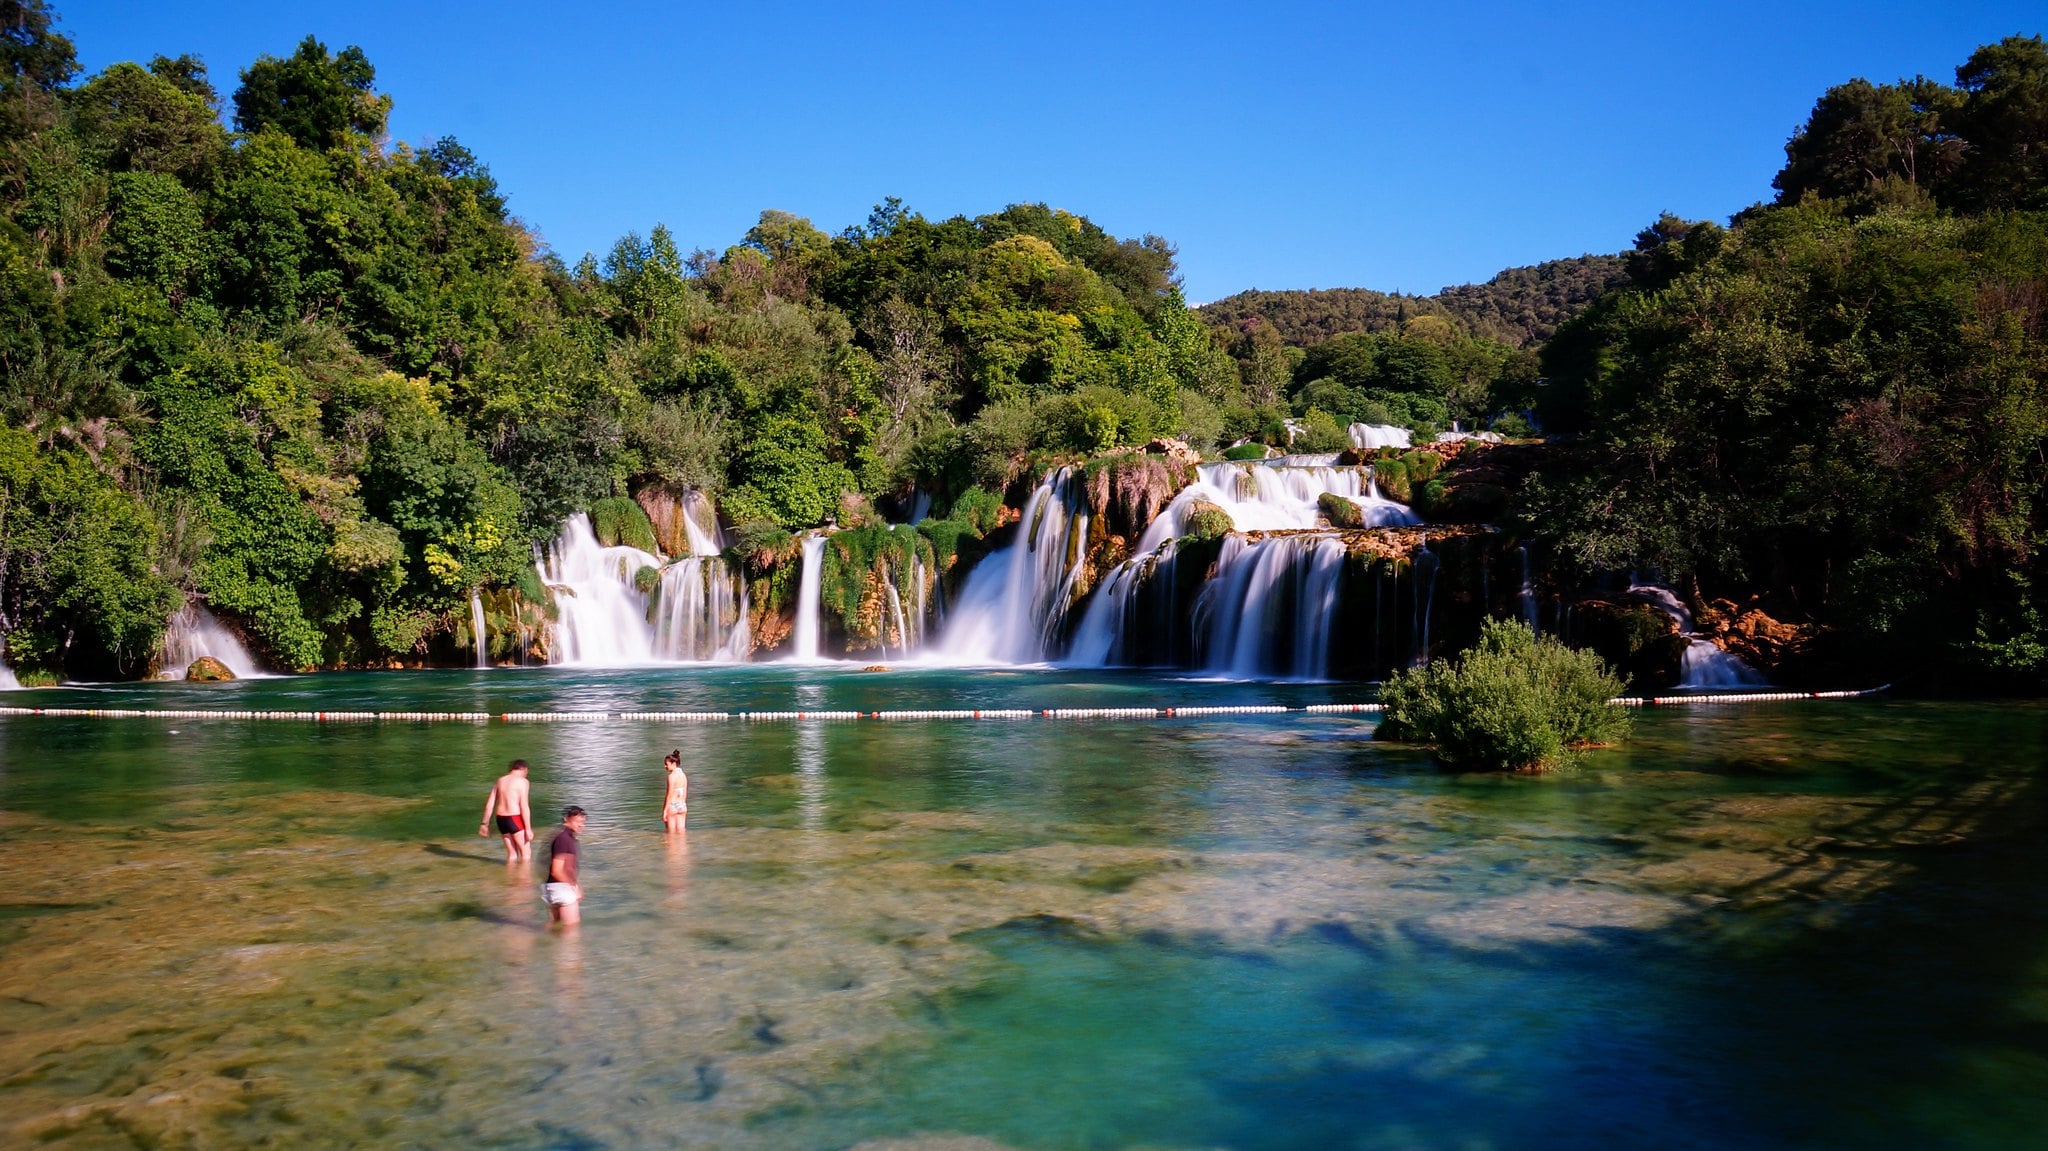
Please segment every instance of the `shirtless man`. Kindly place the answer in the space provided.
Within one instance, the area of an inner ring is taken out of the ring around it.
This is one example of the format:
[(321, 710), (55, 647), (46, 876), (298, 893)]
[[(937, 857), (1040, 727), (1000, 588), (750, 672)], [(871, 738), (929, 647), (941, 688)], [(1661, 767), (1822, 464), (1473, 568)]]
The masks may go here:
[(580, 921), (580, 847), (579, 834), (587, 821), (583, 807), (572, 805), (564, 809), (562, 827), (551, 840), (547, 877), (543, 889), (543, 898), (549, 908), (551, 921), (571, 927)]
[(514, 759), (506, 773), (495, 781), (487, 795), (478, 835), (488, 838), (493, 821), (506, 846), (508, 864), (527, 860), (532, 839), (528, 771), (528, 764), (522, 759)]

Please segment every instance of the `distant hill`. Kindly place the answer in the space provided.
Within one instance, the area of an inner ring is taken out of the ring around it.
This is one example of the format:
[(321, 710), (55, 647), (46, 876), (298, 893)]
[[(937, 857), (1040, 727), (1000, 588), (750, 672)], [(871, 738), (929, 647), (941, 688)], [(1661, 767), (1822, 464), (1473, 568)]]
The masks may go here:
[(1569, 317), (1623, 278), (1623, 258), (1611, 255), (1588, 255), (1505, 270), (1483, 284), (1449, 287), (1430, 297), (1356, 289), (1246, 291), (1203, 306), (1198, 312), (1209, 324), (1234, 328), (1247, 319), (1260, 315), (1272, 323), (1288, 346), (1309, 347), (1346, 332), (1383, 330), (1416, 315), (1443, 315), (1460, 321), (1471, 333), (1518, 347), (1540, 345)]

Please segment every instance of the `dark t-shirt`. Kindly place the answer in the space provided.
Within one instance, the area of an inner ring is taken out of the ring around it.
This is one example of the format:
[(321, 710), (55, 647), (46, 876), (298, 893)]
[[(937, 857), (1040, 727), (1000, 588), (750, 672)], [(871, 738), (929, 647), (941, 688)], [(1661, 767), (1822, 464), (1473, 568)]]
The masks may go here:
[[(575, 883), (578, 879), (578, 867), (580, 863), (580, 846), (576, 832), (564, 827), (551, 839), (548, 877), (550, 882), (556, 882), (555, 876), (562, 875), (561, 882)], [(555, 862), (565, 855), (568, 861), (558, 870)]]

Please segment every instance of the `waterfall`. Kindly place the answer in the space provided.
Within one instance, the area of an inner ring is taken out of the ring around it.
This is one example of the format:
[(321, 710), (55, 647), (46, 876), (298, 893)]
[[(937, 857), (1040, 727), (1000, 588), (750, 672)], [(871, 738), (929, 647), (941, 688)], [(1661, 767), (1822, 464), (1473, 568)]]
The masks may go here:
[[(881, 570), (882, 582), (896, 630), (900, 654), (907, 655), (911, 645), (911, 635), (901, 596), (891, 572), (884, 564)], [(887, 635), (885, 629), (880, 640), (885, 659), (887, 651)]]
[(470, 597), (472, 640), (475, 651), (475, 666), (480, 669), (489, 668), (489, 664), (485, 617), (480, 592), (473, 588)]
[[(1335, 466), (1335, 454), (1283, 456), (1261, 461), (1200, 465), (1196, 482), (1181, 490), (1151, 523), (1134, 546), (1131, 557), (1106, 574), (1090, 598), (1066, 661), (1082, 666), (1119, 666), (1135, 662), (1133, 636), (1145, 623), (1170, 624), (1170, 620), (1149, 621), (1140, 617), (1139, 590), (1151, 581), (1167, 578), (1173, 569), (1174, 542), (1186, 532), (1185, 519), (1199, 502), (1217, 505), (1229, 515), (1236, 531), (1285, 531), (1317, 528), (1322, 521), (1319, 498), (1328, 492), (1358, 504), (1366, 527), (1413, 525), (1421, 521), (1406, 505), (1381, 497), (1369, 468)], [(1320, 664), (1305, 675), (1325, 674)]]
[[(1412, 560), (1415, 589), (1415, 605), (1417, 614), (1416, 633), (1419, 645), (1414, 661), (1415, 666), (1425, 665), (1430, 657), (1430, 635), (1436, 579), (1440, 563), (1430, 548), (1425, 534)], [(1423, 572), (1426, 565), (1426, 578)]]
[(1030, 496), (1012, 542), (987, 556), (971, 571), (953, 609), (939, 655), (946, 661), (975, 664), (1036, 663), (1052, 654), (1069, 607), (1087, 539), (1089, 520), (1078, 471), (1064, 466), (1047, 475)]
[(265, 674), (238, 638), (204, 607), (193, 601), (172, 615), (162, 643), (159, 678), (182, 679), (191, 664), (202, 657), (212, 657), (224, 665), (238, 678), (265, 678)]
[(14, 690), (20, 687), (18, 680), (5, 661), (5, 637), (0, 635), (0, 690)]
[(1364, 423), (1351, 423), (1348, 428), (1349, 438), (1353, 449), (1362, 451), (1386, 447), (1408, 449), (1412, 443), (1411, 433), (1408, 429), (1394, 425), (1379, 425)]
[[(665, 661), (743, 660), (751, 644), (744, 584), (719, 554), (714, 522), (708, 528), (693, 514), (687, 522), (693, 556), (667, 565), (659, 555), (628, 546), (604, 547), (598, 543), (587, 515), (577, 513), (566, 520), (556, 542), (535, 558), (543, 580), (554, 589), (557, 612), (550, 651), (550, 663), (613, 666)], [(651, 568), (660, 573), (650, 592), (640, 586), (640, 571)]]
[(1328, 673), (1331, 623), (1347, 551), (1341, 539), (1327, 535), (1275, 536), (1254, 541), (1234, 534), (1224, 541), (1215, 577), (1204, 586), (1193, 607), (1198, 657), (1203, 669), (1238, 677), (1280, 674), (1294, 678), (1324, 678)]
[(1540, 633), (1538, 618), (1538, 605), (1533, 585), (1529, 546), (1525, 544), (1518, 547), (1521, 570), (1521, 581), (1518, 599), (1521, 616), (1532, 632)]
[(1711, 690), (1763, 686), (1770, 684), (1763, 675), (1740, 658), (1697, 634), (1690, 610), (1670, 588), (1661, 585), (1632, 583), (1627, 593), (1646, 601), (1672, 618), (1688, 645), (1681, 658), (1681, 681), (1674, 686), (1680, 689)]
[(815, 532), (804, 536), (802, 543), (799, 596), (794, 631), (794, 658), (805, 661), (818, 661), (821, 626), (821, 598), (823, 553), (826, 542), (825, 534)]

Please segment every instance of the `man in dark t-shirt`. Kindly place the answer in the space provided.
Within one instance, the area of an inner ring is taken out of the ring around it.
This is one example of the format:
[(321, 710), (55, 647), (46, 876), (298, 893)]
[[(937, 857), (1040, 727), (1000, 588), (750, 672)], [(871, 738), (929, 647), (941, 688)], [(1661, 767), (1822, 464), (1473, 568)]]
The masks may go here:
[(579, 877), (580, 851), (579, 834), (586, 822), (586, 812), (579, 806), (570, 806), (564, 809), (562, 827), (550, 841), (548, 870), (542, 894), (550, 910), (551, 921), (567, 925), (578, 924), (581, 893)]

